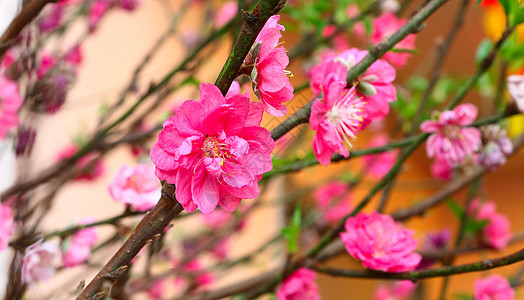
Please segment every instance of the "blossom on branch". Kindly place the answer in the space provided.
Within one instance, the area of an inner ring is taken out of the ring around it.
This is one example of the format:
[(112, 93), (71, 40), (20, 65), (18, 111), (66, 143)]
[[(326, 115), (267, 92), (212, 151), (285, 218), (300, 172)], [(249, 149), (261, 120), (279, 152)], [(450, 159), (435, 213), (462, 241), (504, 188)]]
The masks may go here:
[(251, 50), (245, 60), (243, 66), (244, 72), (249, 72), (255, 94), (260, 98), (264, 110), (271, 115), (280, 117), (287, 114), (287, 107), (281, 103), (288, 101), (293, 98), (293, 87), (289, 80), (288, 76), (292, 76), (290, 72), (285, 69), (290, 62), (285, 49), (279, 41), (282, 36), (280, 32), (286, 29), (278, 23), (280, 16), (276, 15), (269, 18), (257, 37)]
[(24, 283), (30, 284), (50, 279), (56, 273), (55, 260), (59, 253), (59, 247), (51, 242), (45, 242), (39, 241), (28, 247), (25, 251), (22, 263), (21, 274), (21, 278)]
[(345, 224), (346, 231), (340, 234), (341, 240), (349, 254), (355, 258), (362, 261), (363, 265), (371, 269), (387, 272), (399, 272), (412, 271), (417, 267), (421, 260), (422, 256), (414, 252), (418, 244), (418, 240), (414, 238), (414, 231), (403, 227), (402, 225), (396, 223), (390, 215), (385, 215), (375, 212), (370, 213), (372, 214), (360, 213), (354, 217), (348, 218)]
[(23, 100), (19, 92), (18, 85), (14, 82), (8, 79), (1, 74), (0, 75), (0, 139), (4, 139), (8, 131), (13, 128), (17, 126), (19, 122), (18, 113), (18, 109), (22, 106)]
[(474, 300), (515, 300), (515, 292), (510, 285), (507, 279), (497, 274), (493, 274), (483, 279), (479, 279), (475, 280), (474, 285)]
[[(97, 235), (95, 227), (89, 227), (78, 231), (67, 241), (68, 245), (66, 250), (63, 253), (63, 263), (65, 267), (70, 267), (82, 264), (84, 262), (88, 259), (91, 253), (91, 248), (97, 241)], [(90, 223), (95, 220), (91, 218), (87, 218), (78, 223), (82, 225)]]
[(472, 104), (461, 104), (452, 110), (448, 110), (436, 115), (435, 120), (428, 120), (423, 122), (420, 127), (423, 132), (429, 133), (433, 133), (428, 139), (426, 145), (426, 149), (428, 157), (435, 157), (446, 160), (450, 163), (461, 163), (469, 156), (479, 149), (481, 142), (480, 138), (481, 136), (480, 130), (474, 127), (466, 127), (471, 125), (477, 116), (478, 110), (476, 106)]
[(326, 71), (330, 73), (325, 79), (322, 86), (323, 92), (323, 98), (315, 100), (311, 108), (310, 123), (311, 129), (317, 131), (313, 140), (313, 151), (318, 161), (326, 167), (331, 161), (331, 157), (336, 151), (345, 157), (349, 157), (349, 153), (344, 143), (351, 147), (351, 140), (355, 139), (357, 134), (360, 130), (363, 119), (365, 102), (356, 96), (354, 86), (350, 89), (345, 89), (346, 85), (346, 81), (340, 80), (337, 74), (339, 70), (344, 68), (341, 63), (332, 61), (326, 65)]
[(315, 282), (316, 278), (316, 274), (315, 272), (305, 268), (301, 268), (296, 271), (292, 274), (285, 280), (282, 283), (278, 288), (276, 295), (278, 300), (319, 300), (320, 298), (318, 286)]
[(327, 223), (334, 225), (350, 212), (351, 198), (347, 184), (340, 182), (332, 182), (316, 189), (313, 193), (313, 197), (316, 202), (323, 220)]
[(140, 164), (134, 167), (121, 166), (117, 172), (113, 181), (108, 187), (109, 192), (113, 199), (119, 202), (129, 205), (136, 211), (146, 211), (154, 207), (160, 198), (161, 192), (159, 182), (155, 175), (155, 167), (150, 164)]
[(504, 215), (496, 212), (496, 205), (493, 201), (488, 201), (482, 204), (479, 199), (474, 198), (468, 209), (468, 213), (474, 217), (478, 221), (487, 221), (487, 224), (483, 227), (480, 238), (483, 243), (493, 248), (500, 250), (507, 246), (512, 236), (509, 219)]
[(480, 164), (493, 171), (506, 163), (506, 156), (511, 154), (513, 151), (513, 145), (507, 135), (506, 131), (497, 124), (491, 124), (486, 126), (481, 127), (481, 130), (484, 143), (483, 147), (480, 149), (479, 158)]
[(275, 144), (268, 130), (260, 127), (263, 111), (260, 104), (250, 102), (247, 96), (240, 94), (228, 94), (225, 98), (216, 86), (205, 83), (200, 85), (200, 101), (187, 100), (177, 109), (176, 114), (165, 121), (157, 142), (151, 150), (151, 158), (156, 167), (155, 173), (159, 179), (176, 185), (176, 198), (185, 209), (191, 212), (198, 208), (205, 213), (211, 213), (218, 205), (228, 212), (234, 211), (242, 199), (253, 199), (259, 194), (258, 183), (263, 173), (272, 169), (271, 153)]
[[(384, 13), (377, 18), (373, 20), (373, 32), (371, 38), (372, 43), (376, 45), (389, 37), (404, 25), (408, 21), (404, 19), (400, 19), (393, 13)], [(400, 67), (404, 66), (411, 55), (408, 51), (415, 50), (415, 34), (410, 34), (396, 44), (394, 48), (383, 55), (384, 59), (385, 59), (396, 67)], [(396, 51), (403, 51), (401, 52), (394, 52)]]

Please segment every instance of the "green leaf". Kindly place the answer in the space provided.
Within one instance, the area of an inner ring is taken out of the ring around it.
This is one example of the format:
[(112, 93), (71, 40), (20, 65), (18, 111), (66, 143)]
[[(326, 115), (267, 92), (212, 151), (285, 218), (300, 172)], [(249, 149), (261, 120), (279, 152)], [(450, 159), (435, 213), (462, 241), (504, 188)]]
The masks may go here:
[(446, 204), (457, 218), (460, 219), (461, 219), (464, 213), (464, 211), (463, 209), (458, 203), (451, 199), (447, 199), (445, 202)]
[(456, 295), (455, 293), (453, 298), (456, 300), (473, 300), (474, 298), (470, 295), (466, 293), (457, 293)]
[(506, 16), (510, 16), (511, 15), (512, 7), (513, 7), (512, 2), (517, 1), (515, 0), (499, 0), (499, 2), (502, 6), (504, 9)]
[(493, 46), (490, 40), (488, 39), (483, 39), (477, 48), (475, 57), (475, 61), (478, 66), (487, 56), (491, 50)]
[(298, 249), (297, 241), (300, 230), (301, 220), (301, 206), (302, 205), (298, 204), (293, 212), (291, 219), (291, 224), (287, 227), (282, 228), (282, 234), (288, 242), (288, 249), (289, 253), (295, 253)]

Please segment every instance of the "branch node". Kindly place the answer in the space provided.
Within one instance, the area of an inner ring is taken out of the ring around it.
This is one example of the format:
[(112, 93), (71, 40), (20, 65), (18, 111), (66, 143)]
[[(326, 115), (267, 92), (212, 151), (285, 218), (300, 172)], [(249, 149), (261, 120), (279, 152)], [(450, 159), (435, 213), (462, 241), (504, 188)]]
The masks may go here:
[(107, 273), (101, 277), (104, 277), (102, 278), (111, 282), (114, 282), (129, 269), (127, 265), (124, 265), (111, 272)]

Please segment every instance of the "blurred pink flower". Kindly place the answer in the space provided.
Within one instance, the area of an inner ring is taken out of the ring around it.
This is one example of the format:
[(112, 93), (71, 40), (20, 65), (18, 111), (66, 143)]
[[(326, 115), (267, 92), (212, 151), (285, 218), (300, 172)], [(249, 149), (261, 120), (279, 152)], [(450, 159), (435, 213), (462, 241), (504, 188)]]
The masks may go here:
[[(279, 39), (283, 36), (280, 32), (286, 29), (278, 23), (280, 16), (275, 15), (270, 17), (260, 32), (256, 39), (252, 50), (248, 55), (244, 63), (246, 70), (253, 66), (251, 73), (251, 79), (254, 84), (254, 91), (260, 99), (264, 110), (271, 115), (280, 117), (287, 114), (287, 108), (283, 103), (293, 98), (293, 87), (288, 78), (289, 72), (285, 70), (289, 61), (285, 48), (279, 44)], [(254, 53), (254, 49), (258, 49), (258, 53)]]
[(512, 75), (507, 78), (507, 87), (510, 94), (517, 107), (520, 112), (524, 112), (524, 75)]
[(140, 5), (140, 1), (138, 0), (118, 0), (117, 2), (120, 8), (121, 8), (128, 11), (133, 11)]
[(399, 280), (401, 281), (396, 281), (392, 284), (383, 284), (379, 285), (375, 291), (374, 296), (374, 300), (406, 300), (410, 298), (413, 294), (416, 288), (417, 284), (412, 282), (408, 280)]
[(217, 27), (221, 27), (227, 23), (235, 17), (238, 11), (238, 2), (236, 1), (228, 1), (224, 3), (223, 3), (219, 10), (216, 12), (215, 17), (215, 24)]
[(38, 20), (38, 27), (41, 33), (45, 33), (50, 32), (54, 30), (61, 25), (63, 14), (63, 5), (51, 5), (44, 15)]
[(72, 68), (76, 70), (79, 66), (81, 63), (83, 58), (81, 45), (79, 44), (76, 45), (66, 52), (65, 56), (65, 60)]
[(160, 198), (161, 194), (161, 190), (158, 179), (155, 175), (155, 167), (151, 164), (139, 164), (134, 167), (125, 166), (121, 166), (117, 172), (113, 180), (108, 187), (109, 192), (113, 199), (124, 204), (129, 205), (136, 211), (146, 211), (154, 207)]
[(154, 281), (154, 282), (146, 291), (147, 294), (150, 299), (156, 300), (160, 300), (164, 299), (163, 297), (163, 293), (165, 289), (165, 280), (163, 279), (158, 279)]
[(344, 51), (344, 50), (349, 48), (349, 44), (346, 38), (343, 33), (339, 33), (335, 34), (336, 30), (336, 26), (332, 24), (325, 26), (322, 30), (322, 36), (325, 38), (329, 37), (333, 35), (334, 35), (332, 41), (335, 51), (339, 52)]
[(234, 215), (221, 209), (215, 209), (215, 210), (208, 214), (203, 214), (201, 215), (205, 224), (208, 226), (213, 230), (218, 230), (232, 221), (234, 217)]
[[(396, 76), (396, 70), (387, 62), (379, 59), (372, 64), (363, 74), (357, 77), (356, 95), (361, 98), (366, 104), (363, 121), (362, 128), (366, 127), (373, 121), (379, 121), (385, 118), (389, 113), (389, 103), (396, 100), (396, 89), (392, 83)], [(332, 54), (326, 54), (324, 60), (311, 70), (311, 81), (310, 85), (313, 92), (317, 94), (321, 92), (326, 78), (330, 74), (335, 74), (339, 80), (346, 82), (347, 72), (363, 59), (368, 53), (368, 51), (363, 51), (356, 48), (352, 48), (343, 52), (338, 55)], [(335, 70), (327, 65), (334, 61), (342, 63), (343, 67), (339, 67)]]
[(107, 0), (95, 0), (91, 5), (89, 9), (88, 16), (88, 22), (89, 30), (90, 32), (94, 32), (97, 28), (101, 19), (104, 16), (111, 6), (111, 2)]
[(365, 102), (356, 96), (354, 87), (348, 90), (345, 89), (346, 85), (346, 80), (339, 80), (338, 74), (340, 69), (344, 67), (338, 62), (332, 61), (325, 65), (327, 75), (322, 87), (323, 91), (323, 99), (316, 99), (311, 107), (310, 124), (311, 128), (316, 131), (313, 141), (313, 151), (318, 161), (326, 167), (331, 161), (331, 157), (336, 151), (345, 157), (349, 157), (349, 153), (344, 143), (351, 147), (350, 140), (354, 140), (360, 129), (363, 118)]
[(21, 97), (17, 83), (14, 82), (6, 78), (0, 73), (0, 140), (5, 138), (8, 131), (13, 128), (19, 124), (18, 111), (21, 106), (23, 102), (23, 98)]
[[(74, 179), (78, 181), (92, 181), (96, 179), (101, 176), (104, 172), (104, 166), (101, 159), (96, 158), (92, 155), (88, 154), (77, 160), (75, 164), (76, 168), (79, 172)], [(56, 159), (57, 162), (67, 159), (73, 156), (78, 150), (78, 146), (74, 145), (69, 145), (64, 148), (58, 152)]]
[(483, 279), (479, 279), (475, 280), (474, 285), (474, 300), (515, 300), (515, 291), (511, 287), (507, 279), (497, 274), (493, 274)]
[[(206, 287), (213, 283), (215, 279), (212, 273), (205, 272), (201, 264), (198, 260), (194, 259), (186, 264), (182, 269), (183, 273), (190, 276), (195, 276), (192, 279), (196, 285), (196, 287), (201, 289)], [(184, 286), (189, 284), (188, 279), (180, 277), (176, 277), (174, 281), (176, 285), (182, 285)], [(179, 268), (179, 262), (176, 260), (172, 260), (171, 264), (175, 269)]]
[(159, 133), (158, 141), (151, 150), (151, 157), (156, 167), (156, 175), (160, 179), (176, 185), (176, 198), (186, 210), (191, 212), (198, 208), (205, 213), (209, 213), (215, 209), (217, 205), (230, 212), (234, 211), (242, 199), (253, 199), (259, 194), (258, 183), (263, 173), (272, 169), (271, 153), (275, 144), (268, 130), (260, 126), (263, 112), (260, 103), (251, 103), (245, 95), (235, 94), (224, 97), (216, 86), (205, 83), (200, 85), (200, 101), (187, 100), (177, 110), (176, 114), (164, 122), (164, 129)]
[[(388, 173), (395, 163), (397, 156), (397, 149), (392, 151), (387, 151), (382, 153), (367, 155), (363, 156), (363, 161), (364, 167), (368, 174), (373, 177), (377, 178), (381, 178)], [(371, 148), (383, 146), (389, 143), (389, 139), (386, 133), (377, 134), (368, 144), (368, 147)]]
[(474, 198), (468, 209), (468, 213), (472, 215), (478, 221), (487, 220), (488, 224), (482, 229), (482, 241), (489, 246), (499, 250), (505, 248), (512, 236), (509, 219), (505, 216), (496, 212), (496, 204), (491, 201), (481, 203), (479, 199)]
[[(91, 251), (92, 246), (96, 243), (97, 237), (96, 228), (90, 227), (78, 231), (70, 238), (69, 243), (67, 249), (63, 254), (62, 259), (65, 267), (71, 267), (82, 264), (84, 262), (90, 257)], [(87, 218), (77, 223), (80, 225), (84, 225), (94, 222), (94, 218)]]
[(320, 300), (319, 289), (315, 282), (316, 278), (315, 272), (305, 268), (301, 268), (296, 271), (283, 281), (281, 285), (278, 288), (276, 296), (278, 300)]
[[(446, 228), (441, 230), (429, 232), (425, 235), (420, 248), (421, 251), (431, 252), (441, 250), (447, 247), (451, 237), (451, 233), (449, 229), (450, 228)], [(437, 261), (431, 258), (425, 258), (423, 257), (417, 269), (423, 269), (428, 267), (432, 265)]]
[(38, 242), (28, 247), (25, 251), (22, 263), (21, 274), (21, 278), (24, 283), (30, 284), (50, 279), (55, 273), (56, 269), (54, 265), (55, 259), (59, 255), (59, 250), (58, 246), (50, 242), (46, 242), (38, 241)]
[(6, 249), (9, 243), (9, 239), (13, 232), (15, 224), (14, 221), (12, 209), (9, 205), (0, 202), (0, 251)]
[(349, 192), (347, 184), (340, 182), (332, 182), (316, 189), (313, 193), (313, 197), (316, 202), (323, 220), (329, 224), (335, 224), (342, 219), (342, 218), (350, 213), (350, 207), (352, 200), (351, 194)]
[(355, 217), (347, 219), (345, 226), (346, 231), (340, 234), (342, 241), (350, 255), (357, 259), (362, 261), (364, 266), (374, 270), (380, 270), (386, 272), (401, 272), (414, 270), (421, 261), (421, 256), (414, 252), (419, 241), (414, 238), (414, 231), (404, 228), (401, 224), (396, 224), (391, 216), (381, 214), (373, 211), (371, 214), (360, 213)]
[[(384, 13), (377, 18), (373, 20), (373, 32), (371, 38), (372, 43), (376, 45), (377, 44), (389, 37), (404, 25), (408, 21), (404, 19), (400, 19), (393, 13)], [(408, 59), (411, 54), (406, 52), (394, 52), (391, 50), (382, 56), (396, 67), (401, 67), (405, 65)], [(393, 49), (406, 50), (415, 50), (415, 34), (410, 34), (394, 46), (396, 47)]]
[(499, 124), (492, 124), (481, 127), (483, 144), (478, 157), (480, 164), (492, 171), (505, 164), (506, 160), (506, 156), (510, 155), (513, 151), (513, 146), (510, 139), (508, 137), (506, 131)]
[(428, 157), (435, 157), (446, 160), (450, 163), (461, 163), (469, 156), (479, 149), (481, 142), (481, 135), (480, 130), (474, 127), (466, 127), (471, 125), (477, 116), (478, 110), (476, 106), (472, 104), (461, 104), (452, 110), (448, 110), (440, 113), (437, 120), (428, 120), (423, 122), (420, 127), (423, 132), (429, 133), (433, 133), (428, 139), (426, 143), (426, 149)]
[(443, 181), (448, 181), (452, 179), (453, 173), (454, 168), (453, 165), (446, 160), (441, 158), (437, 157), (433, 162), (431, 165), (430, 170), (432, 176), (436, 179), (445, 180)]
[(37, 75), (39, 79), (40, 79), (48, 72), (53, 68), (55, 67), (56, 63), (56, 58), (51, 55), (47, 54), (43, 54), (40, 61), (40, 65), (37, 70)]

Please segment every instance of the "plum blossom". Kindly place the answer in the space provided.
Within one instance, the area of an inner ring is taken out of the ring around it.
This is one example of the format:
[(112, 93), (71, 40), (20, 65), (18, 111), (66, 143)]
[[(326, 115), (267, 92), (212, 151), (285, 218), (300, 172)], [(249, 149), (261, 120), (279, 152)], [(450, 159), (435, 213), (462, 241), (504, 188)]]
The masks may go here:
[[(379, 59), (374, 62), (363, 74), (357, 77), (356, 82), (356, 95), (361, 98), (366, 102), (366, 106), (362, 128), (366, 128), (372, 121), (379, 121), (384, 119), (389, 113), (389, 103), (396, 100), (396, 89), (392, 83), (396, 76), (396, 71), (390, 64), (383, 60)], [(356, 48), (352, 48), (343, 52), (338, 55), (327, 53), (321, 63), (316, 66), (310, 71), (311, 77), (310, 87), (315, 94), (322, 92), (325, 79), (331, 74), (342, 81), (346, 81), (348, 71), (363, 59), (368, 53), (368, 51), (363, 51)], [(328, 67), (333, 60), (342, 63), (343, 67)]]
[[(89, 258), (91, 251), (92, 246), (96, 243), (97, 239), (97, 235), (95, 227), (90, 227), (78, 231), (72, 236), (68, 242), (68, 247), (63, 253), (62, 259), (65, 267), (70, 267), (82, 264), (84, 262)], [(87, 218), (78, 223), (79, 225), (83, 225), (94, 222), (94, 218)]]
[(520, 112), (524, 112), (524, 75), (512, 75), (507, 78), (507, 87), (510, 94), (517, 107)]
[[(364, 168), (370, 176), (377, 178), (381, 178), (388, 173), (395, 163), (397, 156), (397, 151), (387, 151), (385, 152), (376, 154), (372, 154), (364, 156), (363, 159)], [(389, 141), (387, 134), (383, 133), (375, 136), (368, 144), (368, 148), (378, 147), (386, 145)]]
[(243, 69), (249, 72), (255, 94), (260, 98), (264, 110), (271, 115), (281, 117), (287, 113), (287, 107), (281, 103), (288, 101), (293, 98), (293, 87), (289, 80), (288, 76), (292, 74), (285, 69), (289, 63), (289, 59), (283, 46), (278, 42), (282, 35), (280, 32), (286, 29), (278, 23), (280, 16), (274, 15), (269, 18), (257, 37), (254, 44), (243, 65)]
[(277, 300), (320, 300), (319, 289), (315, 282), (316, 278), (315, 272), (305, 268), (300, 268), (292, 274), (279, 286), (276, 294)]
[(205, 83), (200, 85), (200, 101), (187, 100), (177, 109), (176, 114), (165, 121), (157, 142), (151, 150), (151, 158), (156, 167), (155, 174), (160, 179), (176, 185), (176, 198), (186, 210), (191, 212), (198, 208), (205, 213), (211, 213), (218, 205), (228, 212), (234, 211), (242, 199), (253, 199), (259, 194), (258, 183), (263, 173), (272, 169), (271, 155), (274, 145), (268, 130), (259, 126), (264, 112), (259, 103), (250, 103), (249, 98), (241, 94), (231, 94), (224, 97), (216, 86)]
[[(364, 109), (365, 103), (355, 95), (355, 86), (346, 91), (346, 81), (339, 80), (337, 75), (331, 74), (325, 78), (323, 85), (323, 98), (315, 100), (311, 108), (310, 123), (311, 128), (316, 131), (313, 141), (313, 147), (314, 153), (318, 161), (326, 167), (330, 162), (332, 155), (336, 152), (347, 158), (349, 153), (344, 143), (351, 147), (350, 140), (355, 139), (357, 134), (360, 130), (363, 119)], [(337, 73), (337, 70), (344, 69), (343, 65), (332, 60), (326, 67), (326, 71), (333, 70), (332, 73)]]
[(59, 247), (51, 242), (45, 242), (39, 241), (28, 247), (25, 251), (22, 263), (21, 274), (21, 278), (24, 283), (31, 284), (35, 283), (39, 281), (44, 281), (49, 279), (56, 273), (56, 268), (54, 262), (59, 253)]
[(454, 166), (446, 160), (441, 158), (437, 157), (433, 162), (430, 167), (430, 171), (432, 176), (436, 179), (447, 181), (451, 180), (452, 179)]
[(348, 185), (344, 183), (335, 181), (316, 189), (313, 193), (313, 197), (317, 204), (320, 210), (320, 213), (324, 221), (329, 224), (335, 224), (345, 216), (350, 213), (351, 195), (348, 190)]
[(435, 157), (446, 160), (450, 163), (461, 163), (475, 151), (479, 149), (481, 142), (480, 138), (481, 136), (480, 130), (474, 127), (468, 127), (476, 118), (478, 111), (477, 106), (469, 104), (462, 104), (451, 110), (445, 111), (436, 116), (435, 120), (428, 120), (423, 122), (420, 127), (423, 132), (429, 133), (433, 133), (428, 139), (426, 145), (426, 150), (428, 157)]
[(479, 279), (475, 280), (474, 285), (474, 300), (515, 300), (515, 292), (510, 285), (507, 279), (497, 274), (493, 274), (483, 279)]
[(154, 207), (160, 198), (161, 192), (159, 182), (155, 175), (155, 167), (151, 164), (139, 164), (135, 167), (125, 166), (121, 166), (115, 176), (113, 181), (109, 184), (108, 189), (110, 194), (114, 200), (131, 206), (136, 211), (146, 211)]
[(0, 203), (0, 251), (6, 249), (9, 243), (9, 239), (13, 232), (15, 223), (14, 222), (13, 213), (11, 207), (6, 204)]
[(414, 252), (419, 241), (414, 238), (414, 231), (403, 227), (402, 225), (396, 223), (391, 216), (381, 214), (373, 211), (371, 214), (361, 213), (354, 217), (348, 218), (345, 224), (346, 231), (340, 234), (341, 240), (349, 254), (355, 258), (362, 261), (363, 265), (371, 269), (387, 272), (397, 272), (412, 271), (417, 267), (421, 260), (421, 256)]
[[(80, 181), (92, 181), (96, 179), (101, 176), (104, 172), (104, 166), (101, 159), (95, 158), (91, 155), (86, 155), (76, 161), (75, 165), (78, 173), (73, 180)], [(73, 156), (78, 150), (78, 146), (74, 145), (69, 145), (62, 149), (58, 154), (56, 158), (57, 162), (67, 159)]]
[(19, 122), (18, 114), (18, 110), (21, 106), (23, 102), (23, 98), (20, 96), (18, 85), (14, 82), (6, 78), (0, 73), (0, 140), (5, 138), (8, 131), (13, 128), (17, 126)]
[(220, 27), (224, 25), (229, 22), (229, 21), (235, 17), (238, 11), (238, 2), (236, 1), (228, 1), (224, 3), (223, 3), (221, 7), (217, 12), (215, 16), (215, 26)]
[(482, 133), (484, 145), (480, 150), (479, 157), (478, 157), (480, 164), (490, 170), (494, 170), (506, 163), (506, 156), (510, 155), (513, 151), (513, 146), (510, 139), (508, 137), (506, 131), (499, 124), (489, 124), (491, 125), (484, 126), (480, 129)]
[[(407, 20), (398, 18), (394, 13), (384, 13), (373, 20), (373, 32), (371, 38), (371, 42), (376, 45), (393, 34), (405, 24)], [(392, 52), (391, 50), (382, 56), (392, 64), (397, 67), (401, 67), (405, 65), (408, 59), (411, 54), (406, 52)], [(394, 46), (396, 49), (405, 50), (415, 50), (415, 34), (410, 34)]]
[(468, 209), (468, 213), (474, 217), (477, 221), (486, 221), (488, 222), (482, 230), (481, 235), (482, 242), (491, 247), (500, 250), (506, 247), (512, 236), (509, 219), (506, 216), (496, 212), (496, 204), (490, 200), (481, 204), (479, 199), (475, 198)]
[(410, 298), (413, 294), (416, 288), (417, 284), (412, 282), (408, 280), (399, 280), (401, 281), (396, 281), (392, 284), (382, 284), (378, 286), (374, 293), (374, 300), (406, 300)]

